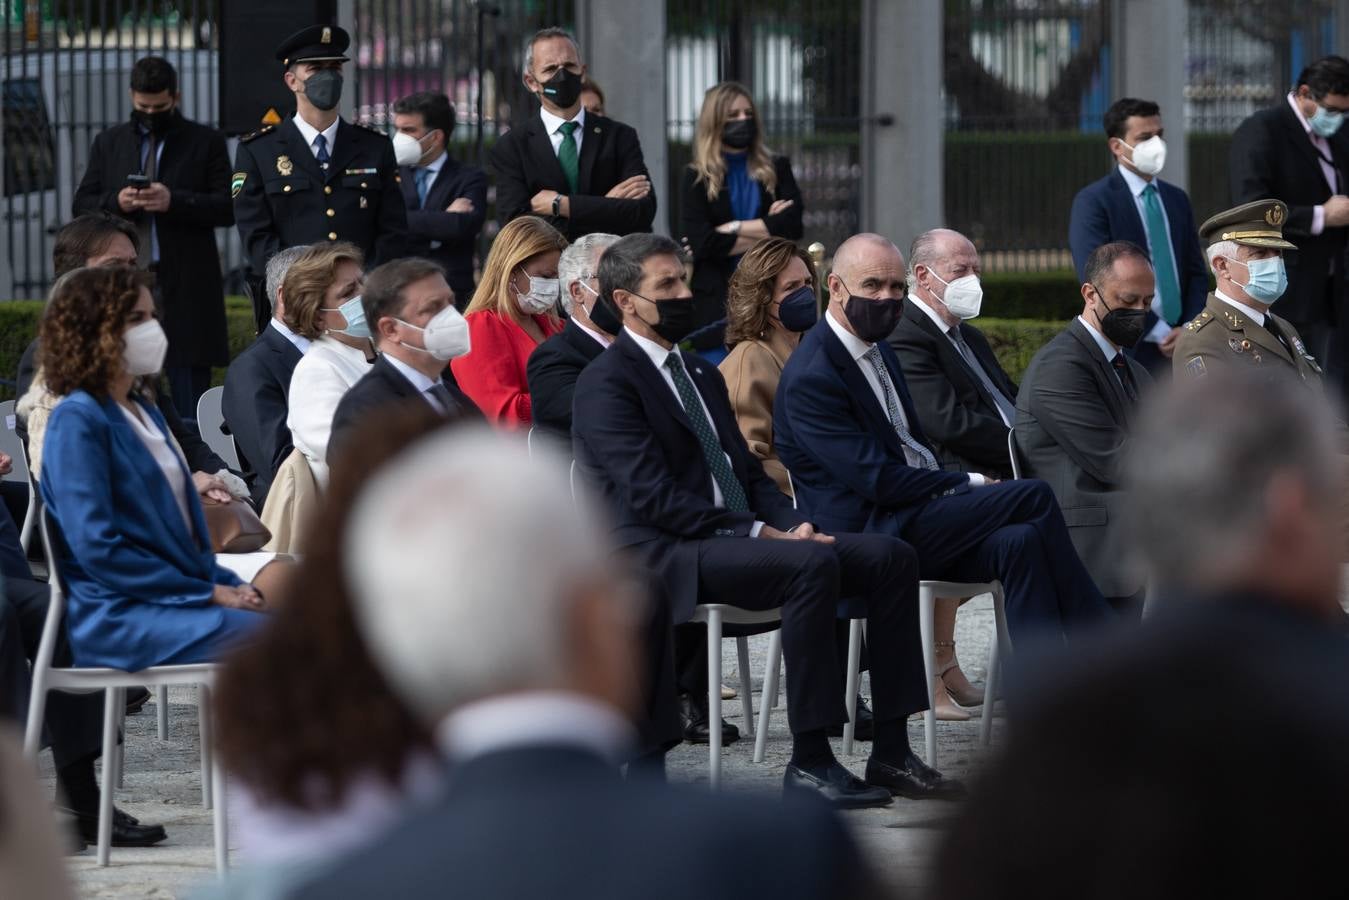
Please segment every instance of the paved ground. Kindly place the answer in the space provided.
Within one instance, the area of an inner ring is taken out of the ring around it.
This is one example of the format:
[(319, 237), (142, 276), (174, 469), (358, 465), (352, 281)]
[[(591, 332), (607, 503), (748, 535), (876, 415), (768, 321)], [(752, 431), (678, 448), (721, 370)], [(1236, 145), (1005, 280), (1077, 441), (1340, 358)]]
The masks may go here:
[[(118, 793), (117, 804), (147, 821), (164, 822), (171, 839), (155, 848), (114, 849), (110, 867), (98, 868), (92, 848), (69, 859), (84, 898), (172, 898), (190, 896), (193, 886), (213, 874), (211, 818), (201, 809), (195, 691), (174, 688), (170, 695), (170, 733), (167, 742), (157, 741), (153, 700), (139, 715), (129, 719), (125, 788)], [(903, 896), (921, 896), (930, 881), (930, 858), (942, 824), (955, 808), (950, 804), (898, 800), (891, 808), (851, 812), (845, 815), (873, 866), (889, 885), (906, 889)], [(779, 709), (772, 718), (765, 763), (752, 763), (753, 738), (745, 738), (723, 751), (723, 784), (727, 791), (777, 792), (790, 747), (784, 711)], [(957, 632), (961, 662), (972, 681), (981, 682), (993, 625), (991, 608), (986, 597), (977, 599), (962, 609)], [(938, 724), (940, 768), (949, 774), (968, 775), (983, 754), (977, 741), (978, 722)], [(669, 763), (672, 780), (704, 784), (707, 779), (707, 748), (684, 746), (671, 753)], [(767, 637), (751, 639), (755, 707), (758, 711)], [(739, 686), (733, 641), (724, 642), (726, 683)], [(853, 755), (842, 760), (860, 774), (870, 744), (858, 744)], [(725, 715), (744, 729), (739, 700), (725, 703)], [(911, 723), (911, 740), (916, 748), (923, 746), (921, 717)], [(42, 773), (49, 790), (53, 782), (49, 759), (44, 753)], [(835, 741), (835, 751), (841, 755), (841, 741)]]

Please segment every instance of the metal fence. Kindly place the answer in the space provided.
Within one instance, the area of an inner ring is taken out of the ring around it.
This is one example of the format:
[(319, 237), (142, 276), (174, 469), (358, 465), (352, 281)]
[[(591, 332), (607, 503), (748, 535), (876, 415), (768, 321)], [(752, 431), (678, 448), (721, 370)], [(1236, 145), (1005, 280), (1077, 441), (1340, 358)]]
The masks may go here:
[(691, 141), (705, 90), (722, 81), (733, 80), (746, 84), (753, 96), (767, 143), (774, 152), (787, 155), (803, 195), (805, 242), (822, 241), (829, 252), (858, 228), (860, 207), (860, 0), (803, 0), (789, 4), (767, 0), (689, 0), (668, 4), (666, 67), (669, 182), (661, 199), (673, 235), (681, 235), (679, 189), (684, 168), (691, 159)]

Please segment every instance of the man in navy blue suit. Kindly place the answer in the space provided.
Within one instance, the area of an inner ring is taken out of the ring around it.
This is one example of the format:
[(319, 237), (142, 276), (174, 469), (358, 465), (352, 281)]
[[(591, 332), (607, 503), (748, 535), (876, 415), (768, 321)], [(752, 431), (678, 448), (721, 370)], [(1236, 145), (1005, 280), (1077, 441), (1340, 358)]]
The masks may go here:
[[(824, 534), (792, 506), (748, 449), (735, 420), (724, 382), (715, 367), (674, 345), (692, 330), (694, 310), (678, 245), (666, 237), (634, 233), (613, 244), (599, 260), (600, 302), (613, 305), (624, 325), (613, 343), (580, 373), (575, 392), (572, 432), (577, 466), (610, 506), (616, 544), (640, 560), (670, 604), (674, 623), (687, 622), (696, 603), (719, 602), (757, 611), (780, 608), (793, 753), (784, 780), (785, 790), (815, 792), (842, 807), (887, 805), (893, 793), (913, 798), (949, 798), (962, 788), (922, 763), (909, 749), (906, 719), (928, 705), (917, 619), (917, 564), (910, 547), (891, 535)], [(874, 709), (874, 744), (864, 784), (833, 758), (828, 732), (846, 722), (844, 673), (837, 656), (834, 627), (840, 597), (858, 598), (867, 613)]]
[(921, 578), (977, 582), (999, 579), (1004, 589), (1008, 622), (1014, 639), (1035, 633), (1056, 636), (1114, 616), (1073, 549), (1065, 522), (1048, 484), (1037, 480), (1001, 482), (977, 473), (943, 471), (920, 426), (896, 356), (886, 340), (901, 312), (907, 285), (902, 253), (881, 235), (860, 234), (839, 246), (828, 282), (830, 299), (826, 315), (805, 335), (784, 368), (774, 405), (774, 439), (779, 455), (792, 474), (799, 506), (823, 531), (890, 534), (909, 543), (917, 553)]
[(1123, 239), (1147, 249), (1156, 275), (1156, 292), (1145, 326), (1145, 334), (1132, 355), (1155, 375), (1168, 373), (1180, 328), (1203, 310), (1209, 289), (1207, 267), (1199, 244), (1197, 228), (1189, 198), (1183, 190), (1158, 178), (1167, 155), (1160, 109), (1155, 102), (1123, 97), (1107, 110), (1103, 122), (1110, 150), (1117, 162), (1114, 172), (1080, 190), (1074, 200), (1070, 216), (1069, 241), (1079, 282), (1084, 281), (1087, 259), (1097, 247)]

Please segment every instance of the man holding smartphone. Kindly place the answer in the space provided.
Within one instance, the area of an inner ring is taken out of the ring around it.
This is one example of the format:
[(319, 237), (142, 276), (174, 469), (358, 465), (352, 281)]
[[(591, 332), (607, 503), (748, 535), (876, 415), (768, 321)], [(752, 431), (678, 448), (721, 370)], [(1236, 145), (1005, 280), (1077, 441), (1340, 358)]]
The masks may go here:
[(197, 399), (209, 387), (211, 366), (226, 366), (229, 361), (222, 275), (214, 229), (233, 225), (234, 215), (229, 193), (230, 165), (224, 137), (215, 130), (186, 119), (180, 114), (177, 73), (165, 59), (151, 56), (136, 61), (131, 72), (132, 119), (96, 135), (86, 171), (73, 200), (73, 214), (103, 210), (129, 219), (137, 227), (140, 265), (155, 272), (156, 298), (169, 344), (165, 367), (176, 411), (183, 419), (195, 420)]

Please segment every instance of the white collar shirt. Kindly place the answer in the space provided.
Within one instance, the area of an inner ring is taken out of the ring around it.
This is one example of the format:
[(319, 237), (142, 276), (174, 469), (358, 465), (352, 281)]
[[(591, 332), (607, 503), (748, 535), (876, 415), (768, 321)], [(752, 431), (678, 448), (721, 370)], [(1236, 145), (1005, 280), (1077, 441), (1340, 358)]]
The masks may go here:
[[(1333, 163), (1333, 156), (1328, 140), (1315, 133), (1312, 129), (1309, 121), (1303, 114), (1297, 102), (1294, 93), (1290, 92), (1287, 96), (1287, 100), (1312, 145), (1317, 151), (1320, 169), (1333, 194), (1340, 192), (1338, 174)], [(1324, 212), (1324, 205), (1318, 204), (1313, 207), (1313, 219), (1310, 231), (1312, 235), (1320, 235), (1325, 229)]]
[(554, 153), (558, 154), (564, 135), (560, 127), (568, 121), (574, 121), (579, 126), (572, 132), (578, 154), (578, 160), (583, 140), (586, 111), (584, 106), (580, 107), (575, 117), (571, 120), (565, 119), (550, 112), (541, 106), (540, 111), (541, 119), (549, 136)]
[(455, 762), (461, 762), (495, 752), (522, 747), (568, 745), (592, 751), (615, 765), (619, 765), (635, 742), (634, 730), (618, 712), (606, 704), (577, 693), (559, 690), (516, 693), (472, 702), (449, 714), (436, 728), (436, 740), (444, 755)]
[(1078, 319), (1092, 336), (1106, 361), (1114, 373), (1116, 378), (1127, 392), (1128, 388), (1118, 370), (1114, 369), (1114, 357), (1122, 351), (1117, 347), (1083, 317), (1079, 314)]
[(388, 353), (382, 353), (383, 358), (408, 380), (424, 399), (439, 413), (443, 415), (448, 413), (441, 399), (429, 392), (435, 387), (441, 383), (440, 379), (429, 377), (401, 360)]
[[(1149, 184), (1160, 184), (1156, 178), (1151, 182), (1122, 165), (1118, 165), (1118, 170), (1130, 191), (1142, 226), (1150, 259), (1156, 259), (1150, 234), (1147, 229), (1147, 216), (1143, 194)], [(1163, 301), (1160, 291), (1156, 291), (1150, 307), (1157, 319), (1151, 331), (1146, 334), (1143, 339), (1158, 344), (1169, 335), (1173, 327), (1163, 319)], [(1160, 187), (1157, 187), (1157, 198), (1166, 234), (1170, 235), (1170, 223), (1165, 207), (1161, 200)], [(1171, 255), (1172, 268), (1176, 276), (1176, 284), (1182, 288), (1176, 264), (1177, 253), (1173, 247)]]
[(583, 324), (573, 317), (570, 322), (601, 345), (606, 348), (611, 344), (613, 339), (599, 331), (591, 328)]
[(317, 149), (315, 145), (315, 140), (319, 134), (323, 135), (326, 141), (326, 147), (330, 157), (335, 151), (335, 140), (341, 117), (334, 119), (333, 123), (321, 132), (310, 125), (297, 113), (292, 119), (313, 154), (317, 157)]
[[(914, 293), (909, 293), (908, 298), (919, 309), (925, 313), (952, 344), (962, 359), (966, 358), (965, 351), (960, 348), (962, 344), (968, 349), (962, 338), (958, 342), (956, 336), (960, 334), (957, 326), (948, 325), (936, 311)], [(993, 384), (986, 371), (981, 377), (976, 371), (976, 377), (983, 381), (987, 378), (986, 387), (992, 391), (998, 391), (997, 387)], [(1010, 428), (1013, 423), (1000, 405), (995, 403), (1001, 417), (1006, 425)], [(1011, 407), (1014, 407), (1014, 398), (1006, 398)], [(973, 357), (973, 351), (969, 350), (970, 356)], [(967, 365), (973, 366), (967, 359)], [(974, 364), (979, 364), (976, 358)]]
[(308, 339), (292, 331), (286, 324), (274, 316), (270, 321), (270, 326), (283, 336), (303, 354), (307, 352), (312, 342)]

